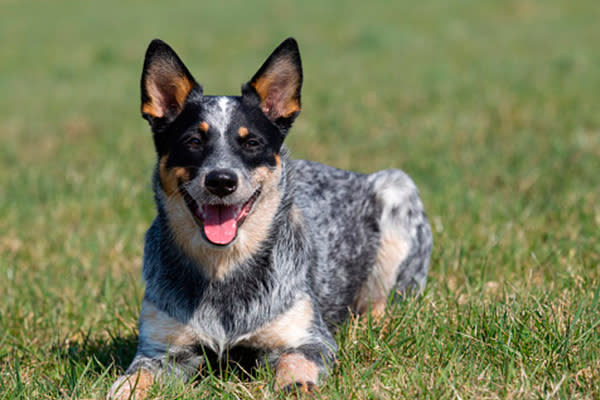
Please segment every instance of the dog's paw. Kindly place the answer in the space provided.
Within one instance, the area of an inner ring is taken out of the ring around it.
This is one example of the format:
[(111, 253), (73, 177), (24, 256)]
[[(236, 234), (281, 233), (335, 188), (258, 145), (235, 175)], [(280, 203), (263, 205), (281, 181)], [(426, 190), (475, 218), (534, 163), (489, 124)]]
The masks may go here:
[(298, 382), (291, 383), (280, 389), (281, 392), (291, 394), (310, 394), (314, 393), (318, 391), (318, 389), (315, 383), (310, 381), (304, 382), (296, 381)]
[(319, 377), (319, 367), (312, 361), (308, 359), (303, 355), (299, 353), (289, 353), (281, 356), (276, 369), (276, 378), (275, 387), (276, 391), (288, 393), (314, 393), (317, 388), (316, 383)]
[(131, 375), (121, 376), (112, 386), (106, 398), (108, 400), (128, 400), (130, 399), (141, 400), (146, 398), (148, 393), (154, 382), (154, 376), (146, 370), (141, 370)]

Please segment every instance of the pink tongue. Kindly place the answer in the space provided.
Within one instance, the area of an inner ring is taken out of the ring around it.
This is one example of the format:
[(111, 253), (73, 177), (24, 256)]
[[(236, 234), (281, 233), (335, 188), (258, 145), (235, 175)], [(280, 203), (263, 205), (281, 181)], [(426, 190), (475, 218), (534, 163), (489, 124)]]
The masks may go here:
[(209, 241), (216, 244), (223, 245), (229, 244), (235, 238), (237, 230), (237, 222), (236, 218), (235, 207), (231, 206), (217, 205), (204, 205), (204, 212), (205, 216), (204, 221), (204, 232)]

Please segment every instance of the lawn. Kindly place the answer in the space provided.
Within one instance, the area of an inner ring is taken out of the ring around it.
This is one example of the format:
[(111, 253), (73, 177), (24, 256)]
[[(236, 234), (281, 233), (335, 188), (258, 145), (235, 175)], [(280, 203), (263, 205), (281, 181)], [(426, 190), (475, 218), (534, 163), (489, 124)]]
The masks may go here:
[[(0, 399), (100, 398), (132, 359), (137, 341), (136, 326), (143, 290), (141, 267), (143, 236), (155, 213), (150, 183), (155, 156), (149, 129), (139, 112), (139, 77), (146, 45), (157, 36), (174, 46), (208, 94), (237, 94), (273, 48), (288, 35), (298, 38), (304, 66), (303, 111), (286, 141), (292, 155), (362, 172), (392, 167), (404, 169), (417, 183), (434, 231), (435, 242), (427, 288), (423, 296), (391, 307), (385, 321), (376, 323), (363, 316), (340, 327), (336, 337), (340, 347), (340, 363), (315, 397), (324, 399), (483, 398), (600, 398), (600, 8), (595, 0), (545, 0), (307, 1), (155, 2), (135, 0), (101, 2), (0, 0), (0, 379)], [(194, 385), (153, 388), (158, 398), (278, 398), (271, 390), (272, 371), (261, 368), (251, 380), (227, 371), (210, 371)]]

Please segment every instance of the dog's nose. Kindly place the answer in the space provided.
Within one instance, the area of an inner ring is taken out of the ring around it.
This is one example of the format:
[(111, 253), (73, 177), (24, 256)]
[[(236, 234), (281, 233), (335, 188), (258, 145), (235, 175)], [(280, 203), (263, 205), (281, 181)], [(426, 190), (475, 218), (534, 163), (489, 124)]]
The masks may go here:
[(219, 170), (214, 170), (208, 173), (205, 178), (205, 186), (208, 191), (215, 195), (222, 197), (226, 196), (234, 192), (237, 188), (238, 180), (237, 175), (233, 171), (225, 169)]

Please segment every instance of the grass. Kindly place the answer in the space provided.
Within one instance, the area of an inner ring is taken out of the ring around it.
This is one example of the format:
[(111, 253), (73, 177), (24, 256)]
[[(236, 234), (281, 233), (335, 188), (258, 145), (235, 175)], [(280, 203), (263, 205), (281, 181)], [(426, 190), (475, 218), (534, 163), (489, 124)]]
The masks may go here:
[[(364, 172), (391, 167), (403, 168), (417, 182), (435, 233), (435, 247), (425, 296), (392, 307), (384, 323), (374, 324), (365, 317), (350, 321), (339, 329), (340, 362), (317, 396), (324, 399), (475, 398), (600, 398), (600, 194), (598, 188), (600, 165), (600, 55), (598, 48), (600, 10), (594, 1), (563, 2), (558, 0), (349, 2), (234, 1), (230, 3), (115, 1), (96, 2), (0, 0), (0, 213), (0, 399), (101, 397), (135, 354), (136, 324), (143, 288), (140, 274), (143, 236), (154, 215), (149, 175), (155, 160), (149, 130), (139, 116), (139, 77), (144, 49), (153, 37), (162, 37), (178, 51), (208, 93), (236, 93), (280, 40), (294, 35), (300, 42), (305, 72), (302, 114), (287, 141), (293, 155)], [(273, 398), (271, 370), (263, 369), (250, 381), (229, 372), (214, 371), (194, 386), (155, 387), (155, 394), (162, 398)]]

